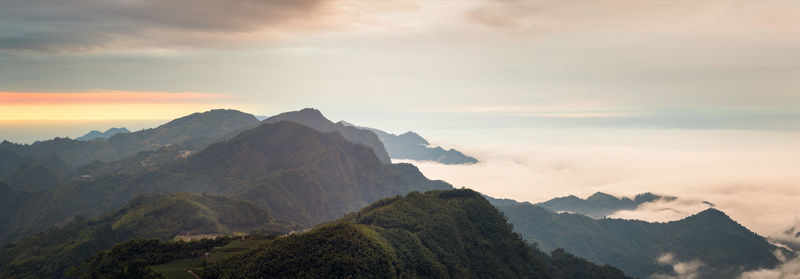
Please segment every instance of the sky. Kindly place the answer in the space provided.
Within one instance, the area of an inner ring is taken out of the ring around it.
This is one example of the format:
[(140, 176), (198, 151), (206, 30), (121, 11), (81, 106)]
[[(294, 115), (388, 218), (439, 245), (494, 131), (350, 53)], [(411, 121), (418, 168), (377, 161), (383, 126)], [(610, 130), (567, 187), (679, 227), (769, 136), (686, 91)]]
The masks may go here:
[(125, 126), (133, 130), (152, 127), (173, 118), (214, 108), (231, 108), (266, 116), (307, 107), (317, 107), (330, 118), (394, 132), (417, 131), (434, 144), (457, 148), (482, 160), (473, 166), (448, 166), (416, 162), (426, 175), (496, 196), (536, 202), (568, 193), (584, 197), (596, 191), (629, 196), (648, 191), (682, 197), (687, 203), (668, 205), (682, 210), (674, 216), (664, 216), (663, 211), (624, 212), (622, 217), (661, 221), (679, 218), (703, 209), (699, 201), (710, 200), (738, 221), (764, 235), (778, 237), (782, 229), (800, 224), (800, 213), (794, 204), (800, 196), (799, 178), (794, 169), (800, 161), (800, 1), (524, 1), (494, 0), (456, 1), (364, 1), (136, 0), (106, 1), (0, 0), (0, 138), (24, 143), (59, 136), (78, 137), (89, 130)]
[[(769, 117), (764, 126), (778, 126), (770, 118), (797, 117), (800, 52), (800, 3), (788, 1), (654, 1), (367, 1), (129, 0), (121, 1), (75, 0), (68, 3), (49, 0), (1, 0), (0, 8), (0, 119), (109, 119), (172, 118), (209, 107), (230, 107), (265, 115), (305, 107), (317, 107), (330, 114), (358, 113), (363, 115), (386, 114), (477, 115), (527, 117), (544, 116), (587, 117), (658, 117), (693, 116), (698, 119), (723, 116)], [(678, 120), (675, 125), (691, 125), (692, 118)], [(152, 105), (154, 112), (140, 113)]]

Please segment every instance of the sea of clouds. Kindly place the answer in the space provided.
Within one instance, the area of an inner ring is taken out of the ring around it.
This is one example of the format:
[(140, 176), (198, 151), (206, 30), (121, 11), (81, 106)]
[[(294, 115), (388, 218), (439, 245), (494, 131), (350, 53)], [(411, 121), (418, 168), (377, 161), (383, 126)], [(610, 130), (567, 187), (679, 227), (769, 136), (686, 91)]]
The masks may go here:
[[(584, 198), (599, 191), (618, 196), (632, 196), (645, 192), (674, 196), (679, 199), (645, 204), (634, 210), (617, 212), (611, 217), (659, 222), (681, 219), (713, 206), (729, 215), (732, 219), (759, 234), (771, 239), (798, 243), (797, 239), (783, 233), (794, 226), (800, 228), (800, 209), (797, 205), (800, 200), (800, 133), (781, 131), (710, 130), (639, 130), (631, 129), (577, 130), (548, 130), (481, 133), (472, 136), (456, 133), (455, 138), (464, 140), (434, 141), (434, 145), (452, 146), (479, 159), (480, 163), (469, 165), (445, 165), (429, 162), (414, 162), (428, 178), (445, 180), (457, 187), (468, 187), (494, 197), (534, 202), (540, 202), (559, 196), (574, 195)], [(764, 270), (745, 273), (742, 278), (793, 278), (800, 275), (800, 262), (794, 260), (786, 263), (777, 270)]]

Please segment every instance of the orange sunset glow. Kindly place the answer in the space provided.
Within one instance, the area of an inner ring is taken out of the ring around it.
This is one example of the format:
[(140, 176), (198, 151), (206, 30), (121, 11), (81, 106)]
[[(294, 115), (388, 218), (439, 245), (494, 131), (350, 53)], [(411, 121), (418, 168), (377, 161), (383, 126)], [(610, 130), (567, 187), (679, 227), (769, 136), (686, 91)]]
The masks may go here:
[(225, 95), (190, 92), (150, 92), (107, 90), (94, 90), (85, 92), (0, 92), (0, 120), (12, 121), (52, 119), (57, 120), (92, 120), (115, 119), (166, 119), (195, 111), (208, 109), (221, 106), (232, 106), (230, 97)]

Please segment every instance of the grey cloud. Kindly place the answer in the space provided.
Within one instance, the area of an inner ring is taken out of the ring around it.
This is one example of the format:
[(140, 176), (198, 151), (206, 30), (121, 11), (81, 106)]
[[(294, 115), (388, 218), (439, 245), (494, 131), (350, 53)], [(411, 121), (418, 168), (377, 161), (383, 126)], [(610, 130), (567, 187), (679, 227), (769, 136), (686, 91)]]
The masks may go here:
[(262, 0), (127, 0), (117, 1), (85, 0), (56, 1), (52, 0), (0, 0), (0, 49), (52, 51), (91, 49), (120, 45), (145, 45), (149, 46), (209, 44), (210, 39), (231, 39), (224, 35), (258, 31), (279, 24), (307, 18), (322, 5), (320, 0), (303, 0), (299, 1), (285, 0), (272, 1)]

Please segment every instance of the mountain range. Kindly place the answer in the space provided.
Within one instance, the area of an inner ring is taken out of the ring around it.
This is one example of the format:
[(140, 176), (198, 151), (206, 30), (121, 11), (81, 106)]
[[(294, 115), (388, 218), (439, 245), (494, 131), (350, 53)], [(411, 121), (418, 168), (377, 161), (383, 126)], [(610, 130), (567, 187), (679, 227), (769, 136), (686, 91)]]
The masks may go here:
[[(120, 274), (132, 269), (130, 265), (117, 265), (113, 259), (122, 259), (126, 262), (142, 262), (138, 271), (142, 274), (162, 273), (169, 276), (168, 267), (179, 266), (205, 278), (627, 278), (621, 271), (609, 266), (598, 266), (571, 255), (561, 250), (549, 255), (524, 242), (519, 236), (511, 231), (511, 227), (497, 210), (475, 191), (463, 189), (446, 191), (412, 192), (405, 197), (397, 196), (383, 199), (340, 219), (319, 226), (308, 232), (257, 241), (244, 239), (221, 243), (222, 247), (203, 250), (212, 255), (208, 257), (186, 257), (165, 262), (160, 255), (169, 254), (167, 245), (137, 241), (120, 244), (109, 252), (103, 252), (84, 264), (80, 277), (102, 278), (110, 274)], [(150, 271), (140, 267), (150, 265)]]
[(515, 227), (515, 231), (529, 241), (538, 243), (545, 250), (562, 248), (566, 251), (599, 264), (609, 264), (619, 268), (630, 276), (644, 278), (660, 274), (678, 277), (678, 271), (672, 265), (658, 261), (664, 256), (678, 263), (696, 262), (701, 264), (695, 272), (694, 278), (734, 278), (743, 271), (774, 267), (782, 262), (773, 254), (778, 251), (788, 258), (794, 257), (793, 252), (772, 245), (764, 238), (754, 233), (731, 219), (721, 211), (711, 208), (681, 220), (663, 223), (652, 223), (636, 220), (613, 219), (609, 218), (595, 219), (581, 214), (553, 212), (533, 204), (504, 200), (494, 203)]
[(271, 231), (283, 233), (300, 227), (296, 225), (276, 223), (265, 210), (251, 203), (226, 197), (186, 193), (137, 196), (122, 208), (91, 219), (79, 218), (69, 225), (51, 228), (41, 233), (32, 235), (19, 242), (0, 248), (0, 278), (50, 278), (59, 277), (71, 267), (77, 266), (84, 260), (104, 249), (110, 249), (114, 244), (132, 239), (147, 238), (163, 240), (170, 240), (177, 235), (215, 234), (221, 235), (226, 234), (244, 233), (256, 230), (260, 232)]
[(454, 149), (446, 150), (438, 146), (431, 148), (429, 142), (419, 135), (411, 131), (398, 135), (388, 133), (377, 129), (369, 128), (365, 128), (375, 133), (384, 144), (390, 156), (395, 159), (408, 159), (420, 161), (433, 161), (445, 164), (469, 164), (478, 163), (477, 159), (466, 155)]
[(372, 148), (383, 163), (390, 163), (390, 159), (408, 159), (422, 161), (433, 161), (445, 164), (469, 164), (478, 162), (475, 158), (469, 157), (454, 149), (446, 150), (440, 147), (429, 147), (429, 143), (425, 139), (413, 132), (408, 132), (398, 136), (377, 129), (353, 125), (345, 121), (341, 121), (334, 123), (328, 119), (319, 111), (315, 109), (307, 108), (299, 111), (287, 112), (268, 118), (263, 122), (293, 121), (316, 129), (323, 132), (329, 132), (336, 131), (343, 135), (348, 140), (366, 145)]
[(308, 108), (298, 111), (286, 112), (266, 119), (261, 122), (274, 123), (282, 121), (292, 121), (312, 128), (325, 133), (337, 132), (349, 141), (356, 143), (362, 144), (372, 149), (379, 160), (385, 164), (391, 164), (391, 159), (383, 144), (375, 134), (369, 131), (350, 126), (344, 125), (341, 123), (334, 123), (323, 116), (319, 110)]
[(177, 144), (182, 145), (193, 150), (199, 150), (210, 144), (231, 138), (240, 132), (257, 126), (261, 123), (252, 115), (233, 110), (212, 110), (204, 113), (197, 113), (173, 120), (156, 128), (147, 129), (131, 133), (118, 133), (106, 140), (84, 141), (74, 140), (67, 138), (57, 138), (50, 140), (36, 142), (32, 144), (17, 144), (6, 141), (0, 142), (0, 178), (9, 175), (22, 166), (39, 164), (46, 167), (63, 178), (74, 173), (75, 168), (95, 161), (106, 162), (119, 160), (142, 151), (152, 151), (168, 145)]
[[(298, 276), (337, 272), (345, 276), (350, 269), (382, 277), (623, 278), (621, 270), (634, 277), (681, 276), (686, 263), (694, 263), (696, 278), (734, 277), (742, 271), (777, 266), (776, 250), (791, 259), (794, 253), (775, 246), (713, 208), (679, 221), (659, 223), (603, 218), (614, 212), (673, 197), (644, 193), (632, 199), (597, 193), (584, 200), (573, 196), (558, 198), (537, 205), (482, 197), (472, 190), (456, 190), (444, 181), (429, 180), (412, 164), (392, 164), (378, 130), (367, 130), (342, 122), (332, 123), (317, 110), (309, 109), (272, 116), (260, 122), (250, 114), (229, 110), (214, 110), (182, 117), (152, 129), (114, 135), (109, 138), (82, 141), (60, 138), (26, 145), (0, 142), (0, 246), (0, 277), (29, 278), (62, 278), (65, 271), (106, 264), (155, 276), (146, 266), (168, 263), (177, 256), (142, 259), (129, 250), (168, 246), (179, 250), (182, 258), (212, 249), (214, 245), (243, 245), (248, 247), (229, 248), (201, 271), (220, 277), (239, 275), (275, 275), (276, 270), (253, 265), (269, 261), (286, 272), (276, 276)], [(269, 233), (255, 242), (226, 239), (199, 244), (177, 244), (168, 240), (180, 235), (235, 235)], [(399, 136), (426, 146), (428, 142), (412, 132)], [(317, 227), (309, 232), (277, 237), (290, 231)], [(190, 268), (197, 268), (204, 260), (192, 259)], [(123, 241), (120, 248), (99, 252)], [(156, 242), (135, 239), (150, 238)]]
[[(112, 172), (87, 179), (76, 178), (60, 186), (25, 195), (21, 206), (10, 212), (5, 224), (0, 224), (4, 243), (41, 230), (78, 215), (91, 217), (121, 206), (140, 193), (187, 192), (220, 194), (251, 201), (264, 208), (279, 220), (287, 220), (309, 226), (339, 217), (381, 198), (416, 190), (450, 189), (450, 185), (444, 182), (427, 180), (414, 166), (406, 164), (383, 165), (368, 147), (350, 142), (337, 133), (326, 134), (292, 122), (279, 122), (274, 124), (266, 123), (240, 134), (232, 139), (214, 144), (186, 158), (179, 157), (164, 164), (132, 172)], [(160, 152), (170, 152), (168, 148)]]
[(566, 212), (577, 213), (591, 217), (596, 219), (603, 218), (621, 210), (632, 210), (644, 203), (662, 200), (667, 201), (675, 200), (675, 197), (658, 195), (650, 193), (644, 193), (636, 195), (633, 199), (625, 197), (616, 197), (602, 192), (598, 192), (584, 199), (579, 198), (573, 195), (555, 198), (544, 202), (538, 203), (536, 205), (554, 212)]
[(116, 134), (121, 133), (131, 133), (128, 129), (123, 127), (119, 128), (114, 127), (109, 129), (104, 132), (101, 132), (97, 130), (93, 130), (86, 134), (82, 136), (75, 139), (81, 141), (88, 141), (100, 138), (101, 139), (107, 139)]

